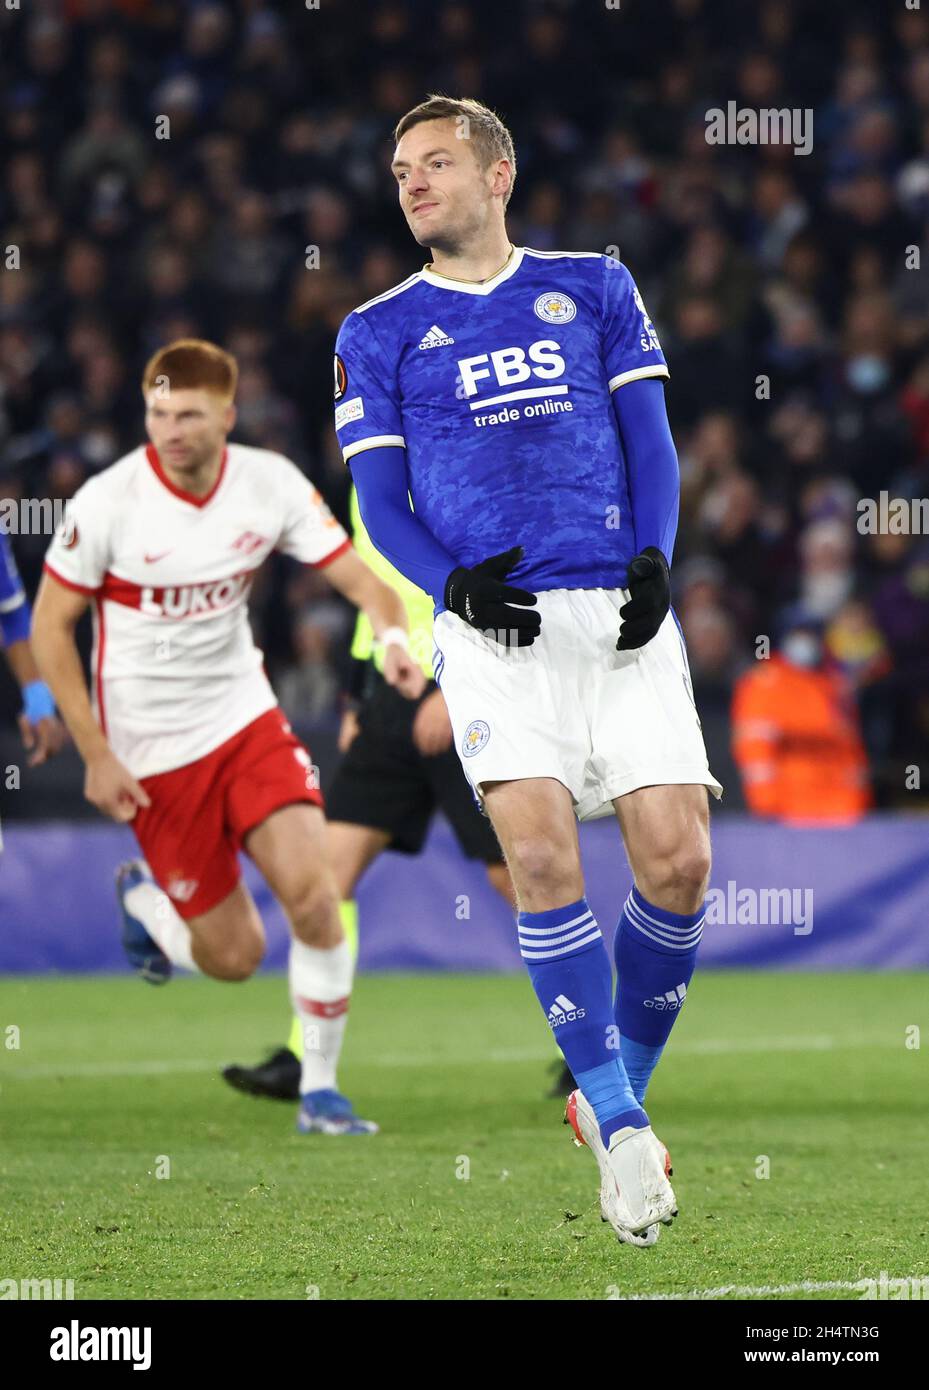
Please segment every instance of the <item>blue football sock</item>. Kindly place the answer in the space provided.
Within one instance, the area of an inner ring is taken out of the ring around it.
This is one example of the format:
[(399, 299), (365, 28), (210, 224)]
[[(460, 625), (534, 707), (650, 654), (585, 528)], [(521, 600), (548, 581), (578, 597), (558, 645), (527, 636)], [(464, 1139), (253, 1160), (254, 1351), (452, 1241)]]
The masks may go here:
[(640, 1043), (620, 1035), (621, 1054), (634, 1095), (638, 1103), (643, 1104), (650, 1079), (663, 1050), (663, 1044), (653, 1046)]
[(692, 914), (677, 914), (650, 904), (634, 886), (626, 902), (614, 942), (617, 977), (615, 1020), (619, 1029), (621, 1055), (637, 1101), (643, 1104), (648, 1083), (683, 1004), (692, 977), (705, 917), (705, 906)]
[(642, 1128), (649, 1120), (636, 1101), (617, 1048), (611, 998), (612, 976), (609, 958), (597, 923), (584, 898), (564, 907), (536, 913), (520, 912), (517, 919), (520, 949), (535, 990), (557, 1042), (577, 1082), (595, 1112), (606, 1144), (614, 1130), (630, 1124)]

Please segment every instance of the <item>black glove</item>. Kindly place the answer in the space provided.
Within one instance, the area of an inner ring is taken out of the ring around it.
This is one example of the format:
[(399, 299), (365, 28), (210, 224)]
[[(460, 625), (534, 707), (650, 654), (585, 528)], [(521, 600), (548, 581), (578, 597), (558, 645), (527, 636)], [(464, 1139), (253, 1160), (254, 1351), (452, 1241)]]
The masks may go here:
[(620, 651), (640, 648), (654, 638), (669, 610), (671, 597), (669, 567), (666, 558), (657, 547), (649, 546), (629, 563), (627, 582), (630, 598), (619, 611), (622, 622), (621, 634), (615, 648)]
[(477, 630), (483, 631), (505, 646), (530, 646), (540, 631), (541, 619), (538, 612), (527, 612), (510, 604), (529, 606), (537, 604), (536, 596), (528, 591), (501, 582), (523, 557), (523, 547), (518, 546), (489, 558), (470, 568), (461, 566), (451, 572), (445, 582), (444, 605)]

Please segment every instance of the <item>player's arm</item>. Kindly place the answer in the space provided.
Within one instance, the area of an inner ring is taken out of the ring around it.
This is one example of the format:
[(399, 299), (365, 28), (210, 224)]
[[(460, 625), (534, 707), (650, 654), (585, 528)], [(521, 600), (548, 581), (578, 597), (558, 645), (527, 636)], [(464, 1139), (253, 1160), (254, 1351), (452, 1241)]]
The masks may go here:
[(612, 399), (625, 454), (634, 533), (637, 554), (652, 548), (659, 550), (670, 567), (672, 559), (679, 514), (680, 480), (679, 462), (668, 419), (663, 382), (658, 379), (639, 379), (622, 386), (613, 392)]
[(350, 467), (365, 528), (378, 551), (408, 579), (437, 601), (442, 601), (447, 580), (457, 563), (416, 516), (410, 504), (405, 452), (402, 447), (389, 446), (367, 449), (350, 457)]
[[(5, 655), (12, 673), (20, 687), (24, 706), (17, 719), (23, 744), (29, 754), (28, 766), (39, 766), (62, 750), (65, 740), (65, 730), (55, 711), (55, 702), (51, 690), (42, 679), (31, 650), (28, 636), (5, 644)], [(28, 603), (25, 607), (28, 622)]]
[(671, 601), (670, 566), (677, 526), (680, 485), (678, 460), (668, 421), (662, 381), (654, 379), (636, 379), (614, 390), (612, 398), (624, 449), (636, 552), (629, 565), (626, 584), (631, 598), (621, 609), (622, 627), (617, 650), (640, 648), (655, 637), (669, 610)]
[(85, 764), (85, 795), (97, 807), (118, 821), (132, 820), (138, 806), (147, 807), (150, 803), (146, 792), (114, 755), (93, 713), (75, 635), (77, 624), (88, 606), (91, 595), (63, 584), (46, 570), (37, 596), (33, 618), (32, 647), (38, 669), (51, 689), (60, 712)]
[(384, 678), (408, 698), (418, 698), (425, 686), (425, 677), (419, 664), (410, 656), (406, 609), (400, 596), (378, 577), (353, 549), (348, 549), (327, 565), (325, 573), (330, 583), (357, 608), (363, 611), (371, 623), (375, 638), (384, 646)]
[(619, 613), (623, 621), (618, 650), (641, 648), (656, 635), (670, 608), (670, 568), (677, 523), (679, 496), (679, 467), (666, 413), (662, 380), (670, 375), (657, 335), (629, 269), (612, 258), (602, 258), (603, 316), (601, 348), (606, 375), (624, 452), (635, 552), (624, 581), (631, 598)]
[(53, 696), (38, 672), (29, 644), (31, 610), (5, 536), (0, 535), (0, 632), (8, 665), (21, 690), (23, 705), (18, 721), (23, 744), (30, 755), (28, 761), (30, 766), (40, 765), (60, 751), (64, 741), (64, 729), (56, 716)]
[(520, 547), (486, 559), (471, 568), (459, 565), (415, 515), (410, 504), (405, 451), (397, 446), (364, 450), (351, 457), (351, 468), (362, 519), (374, 545), (403, 575), (473, 627), (490, 633), (504, 645), (530, 645), (541, 628), (538, 613), (524, 611), (536, 603), (535, 595), (505, 582), (506, 576), (523, 555)]

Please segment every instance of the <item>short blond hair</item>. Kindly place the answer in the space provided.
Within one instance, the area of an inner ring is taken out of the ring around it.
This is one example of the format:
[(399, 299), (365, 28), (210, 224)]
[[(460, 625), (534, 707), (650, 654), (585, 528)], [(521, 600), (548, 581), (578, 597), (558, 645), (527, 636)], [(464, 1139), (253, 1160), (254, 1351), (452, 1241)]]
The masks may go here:
[(230, 404), (235, 396), (238, 378), (238, 367), (235, 358), (217, 345), (205, 340), (193, 339), (180, 339), (158, 350), (148, 361), (142, 375), (142, 390), (144, 397), (165, 378), (170, 390), (204, 389), (221, 397)]
[(395, 144), (410, 129), (423, 122), (443, 119), (466, 120), (468, 137), (473, 143), (478, 163), (483, 171), (498, 159), (507, 159), (511, 172), (510, 186), (504, 199), (504, 210), (508, 205), (515, 185), (516, 163), (514, 144), (509, 130), (497, 114), (483, 103), (471, 98), (453, 98), (440, 94), (430, 94), (427, 99), (406, 113), (397, 124), (394, 133)]

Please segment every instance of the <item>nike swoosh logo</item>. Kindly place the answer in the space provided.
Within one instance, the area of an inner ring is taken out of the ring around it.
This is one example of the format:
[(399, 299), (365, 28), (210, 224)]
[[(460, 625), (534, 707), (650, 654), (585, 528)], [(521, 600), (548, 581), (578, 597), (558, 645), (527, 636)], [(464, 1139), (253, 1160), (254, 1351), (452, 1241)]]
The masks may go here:
[(144, 559), (145, 563), (154, 563), (171, 553), (171, 550), (155, 555), (144, 555)]

